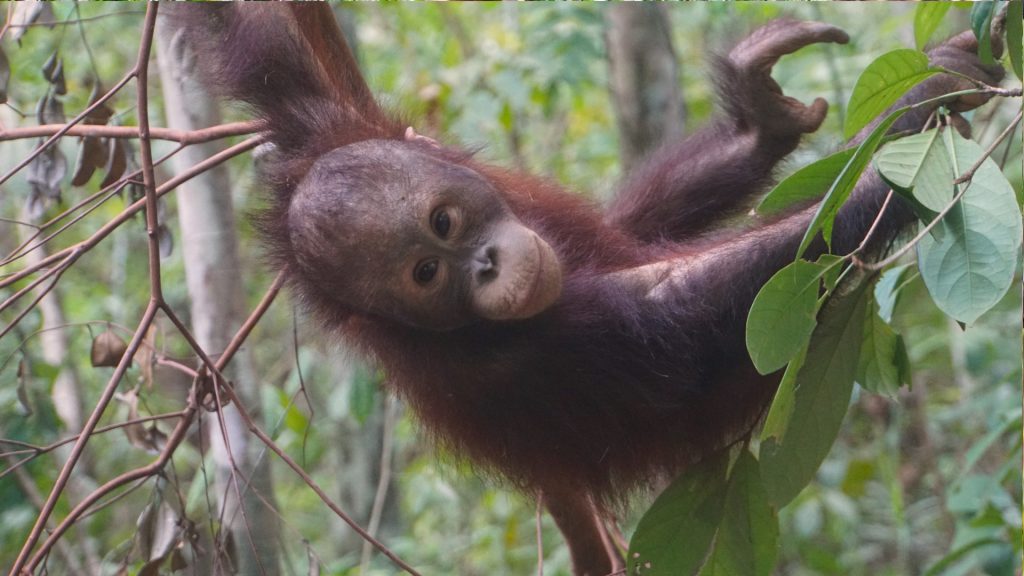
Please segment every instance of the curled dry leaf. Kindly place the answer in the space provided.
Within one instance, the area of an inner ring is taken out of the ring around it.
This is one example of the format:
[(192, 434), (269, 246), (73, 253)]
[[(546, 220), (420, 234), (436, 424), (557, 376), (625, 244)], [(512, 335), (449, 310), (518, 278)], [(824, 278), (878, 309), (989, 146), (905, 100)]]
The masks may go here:
[(44, 64), (42, 70), (43, 77), (53, 86), (54, 90), (57, 94), (63, 95), (67, 93), (63, 67), (63, 61), (56, 50)]
[(66, 122), (63, 104), (60, 99), (56, 97), (55, 93), (49, 92), (39, 102), (36, 109), (37, 119), (40, 124), (62, 124)]
[(100, 169), (107, 165), (108, 161), (109, 149), (106, 143), (102, 139), (94, 137), (87, 137), (79, 139), (79, 152), (71, 182), (71, 186), (81, 186), (87, 183), (96, 169)]
[(51, 29), (54, 25), (54, 16), (52, 6), (50, 2), (37, 1), (26, 1), (22, 2), (15, 2), (10, 24), (11, 24), (11, 37), (20, 43), (20, 38), (30, 29), (28, 25), (37, 22), (41, 24), (45, 24)]
[[(79, 152), (71, 183), (74, 186), (81, 186), (87, 183), (97, 169), (103, 169), (108, 165), (112, 151), (105, 139), (93, 136), (79, 138)], [(84, 120), (86, 124), (99, 125), (106, 125), (115, 112), (104, 103), (98, 106), (87, 115)], [(104, 93), (102, 86), (99, 81), (94, 81), (89, 101), (90, 106), (96, 103)]]
[(117, 367), (127, 349), (127, 343), (118, 335), (108, 329), (96, 336), (93, 340), (91, 350), (91, 362), (93, 367)]
[[(116, 112), (111, 108), (105, 102), (94, 109), (85, 117), (84, 122), (87, 124), (102, 125), (106, 125)], [(94, 80), (92, 90), (89, 97), (88, 106), (94, 105), (105, 93), (103, 86), (99, 80)]]
[(159, 500), (151, 503), (144, 509), (137, 520), (138, 536), (137, 541), (140, 553), (147, 563), (147, 567), (153, 566), (148, 573), (155, 575), (159, 573), (156, 569), (172, 552), (180, 541), (181, 533), (179, 526), (179, 517), (176, 511), (163, 500)]
[(52, 146), (32, 160), (26, 171), (26, 180), (30, 186), (30, 192), (27, 203), (26, 210), (27, 217), (34, 220), (40, 217), (49, 203), (59, 201), (61, 196), (61, 183), (67, 171), (67, 162), (62, 152), (56, 146)]
[(123, 176), (127, 166), (125, 151), (120, 139), (112, 138), (107, 140), (107, 144), (108, 149), (106, 166), (104, 168), (106, 175), (100, 185), (100, 189), (104, 189), (116, 182)]

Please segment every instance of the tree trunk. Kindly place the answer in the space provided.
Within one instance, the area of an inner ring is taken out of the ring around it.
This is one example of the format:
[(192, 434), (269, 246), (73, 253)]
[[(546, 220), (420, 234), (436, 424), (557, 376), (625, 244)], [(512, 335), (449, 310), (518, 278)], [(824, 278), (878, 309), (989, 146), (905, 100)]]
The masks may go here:
[(605, 10), (606, 30), (605, 41), (610, 65), (609, 83), (619, 131), (622, 163), (625, 173), (650, 151), (667, 141), (680, 138), (684, 131), (685, 110), (679, 87), (679, 67), (671, 39), (670, 16), (664, 5), (657, 3), (617, 3)]
[[(181, 241), (190, 304), (192, 329), (200, 345), (214, 357), (224, 349), (244, 318), (244, 295), (229, 177), (226, 167), (220, 166), (197, 176), (179, 188), (177, 194)], [(277, 518), (264, 502), (274, 502), (269, 466), (266, 459), (257, 465), (261, 444), (253, 443), (234, 407), (230, 404), (221, 411), (228, 439), (226, 444), (217, 418), (205, 419), (206, 433), (217, 468), (216, 481), (217, 510), (210, 510), (217, 517), (223, 509), (224, 528), (230, 530), (238, 562), (233, 568), (238, 574), (273, 575), (279, 574)], [(194, 55), (167, 26), (159, 26), (157, 35), (158, 59), (168, 127), (189, 130), (218, 124), (221, 120), (214, 99), (204, 92), (193, 72)], [(227, 375), (234, 383), (236, 392), (247, 406), (258, 405), (258, 382), (250, 358), (244, 347), (230, 365)], [(173, 170), (180, 172), (215, 153), (219, 145), (212, 143), (190, 146), (172, 158)], [(233, 480), (229, 449), (240, 475)], [(216, 572), (225, 572), (227, 567), (218, 562)], [(239, 510), (237, 487), (242, 493), (242, 506)]]

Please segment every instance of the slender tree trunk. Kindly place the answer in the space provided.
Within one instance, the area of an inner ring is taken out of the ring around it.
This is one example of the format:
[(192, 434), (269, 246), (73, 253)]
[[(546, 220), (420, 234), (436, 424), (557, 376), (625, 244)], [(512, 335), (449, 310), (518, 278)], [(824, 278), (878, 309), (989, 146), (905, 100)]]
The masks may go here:
[[(179, 188), (177, 195), (182, 249), (191, 308), (192, 329), (200, 345), (214, 357), (227, 345), (231, 336), (244, 319), (244, 297), (230, 182), (227, 170), (223, 165), (198, 176)], [(261, 445), (253, 443), (233, 406), (227, 406), (222, 412), (227, 443), (216, 418), (206, 418), (206, 433), (217, 467), (215, 482), (218, 510), (210, 511), (217, 516), (223, 509), (224, 527), (230, 530), (238, 562), (234, 568), (237, 573), (248, 575), (275, 575), (279, 573), (279, 549), (276, 517), (265, 502), (274, 502), (268, 460), (258, 461)], [(220, 118), (214, 99), (207, 95), (192, 72), (194, 55), (168, 27), (160, 26), (157, 33), (158, 58), (168, 126), (187, 130), (219, 124)], [(258, 405), (258, 381), (249, 355), (243, 349), (232, 361), (228, 375), (241, 399), (249, 406)], [(216, 152), (219, 144), (192, 145), (173, 158), (173, 169), (181, 171)], [(238, 505), (238, 491), (242, 491), (242, 509)], [(233, 470), (228, 450), (239, 470)], [(227, 566), (220, 562), (218, 571), (225, 571)]]
[(679, 66), (671, 39), (670, 16), (665, 6), (659, 3), (616, 3), (604, 12), (606, 23), (606, 47), (610, 66), (609, 83), (619, 131), (621, 156), (624, 172), (634, 166), (644, 155), (664, 142), (681, 137), (684, 131), (684, 105), (679, 86)]

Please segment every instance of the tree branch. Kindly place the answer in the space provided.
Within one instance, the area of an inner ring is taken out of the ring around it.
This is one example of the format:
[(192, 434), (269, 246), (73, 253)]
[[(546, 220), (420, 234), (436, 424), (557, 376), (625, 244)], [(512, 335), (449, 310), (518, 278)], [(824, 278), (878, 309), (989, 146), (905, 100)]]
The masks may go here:
[[(76, 125), (64, 124), (47, 124), (0, 130), (0, 141), (6, 141), (33, 138), (58, 134), (62, 136), (95, 137), (125, 139), (138, 139), (140, 130), (138, 126), (116, 126), (81, 124)], [(149, 139), (177, 142), (184, 145), (198, 144), (233, 136), (247, 135), (260, 131), (260, 123), (253, 121), (227, 123), (191, 131), (157, 127), (150, 128)]]

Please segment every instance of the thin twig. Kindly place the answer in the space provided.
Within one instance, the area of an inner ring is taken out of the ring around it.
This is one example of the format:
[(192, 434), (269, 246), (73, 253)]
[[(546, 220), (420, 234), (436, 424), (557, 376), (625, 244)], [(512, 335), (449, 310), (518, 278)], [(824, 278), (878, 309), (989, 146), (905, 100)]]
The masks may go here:
[[(40, 446), (0, 437), (0, 444), (4, 444), (21, 447), (21, 450), (6, 452), (0, 452), (0, 457), (25, 454), (31, 454), (30, 458), (23, 460), (19, 464), (26, 462), (50, 452), (58, 448), (76, 441), (82, 434), (77, 434), (44, 446)], [(133, 419), (98, 427), (93, 431), (94, 435), (130, 426), (183, 416), (184, 412), (179, 411)], [(8, 469), (0, 473), (1, 479), (12, 470)]]
[[(385, 399), (383, 430), (381, 445), (381, 451), (378, 481), (369, 519), (368, 520), (367, 530), (371, 535), (377, 536), (392, 475), (392, 462), (394, 449), (393, 435), (396, 424), (397, 405), (393, 397), (389, 396)], [(364, 573), (368, 572), (371, 550), (369, 541), (364, 541), (360, 564)]]
[[(62, 136), (93, 137), (125, 139), (139, 139), (139, 126), (116, 126), (85, 124), (72, 125), (64, 124), (45, 124), (0, 130), (0, 141), (6, 141), (51, 136), (60, 132)], [(184, 145), (198, 144), (234, 136), (248, 135), (260, 131), (261, 125), (254, 121), (227, 123), (191, 131), (158, 127), (150, 127), (150, 139), (177, 142)]]
[[(168, 305), (162, 305), (165, 314), (203, 362), (203, 367), (196, 379), (197, 383), (203, 377), (206, 371), (214, 372), (214, 384), (212, 388), (217, 408), (217, 421), (231, 470), (230, 483), (236, 495), (238, 508), (246, 528), (245, 533), (258, 567), (261, 574), (267, 574), (259, 556), (256, 545), (252, 537), (252, 528), (245, 508), (241, 489), (238, 484), (238, 476), (243, 474), (235, 459), (231, 445), (229, 432), (223, 414), (224, 404), (220, 396), (220, 390), (228, 388), (227, 382), (222, 373), (222, 368), (212, 360), (188, 328)], [(220, 513), (222, 527), (228, 499), (224, 499)], [(240, 406), (236, 406), (236, 410), (241, 410)]]
[[(91, 505), (108, 493), (127, 483), (159, 473), (168, 462), (170, 457), (185, 438), (188, 430), (197, 415), (199, 399), (197, 398), (198, 388), (194, 388), (185, 409), (181, 413), (181, 419), (173, 432), (169, 436), (164, 449), (155, 461), (147, 465), (121, 475), (93, 491), (85, 501), (79, 503), (46, 539), (26, 569), (27, 573), (31, 574), (35, 567), (48, 552), (67, 529), (89, 511)], [(258, 305), (236, 333), (217, 363), (219, 369), (225, 367), (269, 308), (284, 282), (284, 274), (279, 274)], [(152, 300), (141, 324), (114, 374), (108, 387), (112, 395), (117, 383), (123, 375), (122, 365), (126, 358), (130, 359), (138, 348), (147, 329), (142, 329), (142, 325), (148, 326), (156, 312), (156, 308)], [(18, 574), (19, 566), (23, 561), (20, 557), (12, 570), (11, 575)], [(90, 436), (83, 430), (76, 447)], [(34, 540), (31, 545), (26, 541), (26, 549), (30, 549), (35, 544)], [(46, 515), (52, 514), (52, 503), (48, 502), (50, 510)], [(51, 499), (55, 493), (60, 493), (52, 490)], [(34, 538), (38, 540), (38, 533)]]
[[(106, 13), (92, 16), (61, 20), (49, 20), (42, 22), (34, 22), (19, 24), (12, 24), (7, 27), (14, 29), (18, 28), (47, 27), (52, 27), (60, 25), (73, 24), (81, 23), (125, 15), (140, 15), (145, 13), (144, 11), (134, 10), (125, 10)], [(0, 34), (1, 39), (3, 34)]]
[(152, 300), (147, 307), (131, 341), (108, 382), (68, 456), (33, 527), (12, 567), (10, 575), (14, 576), (22, 573), (23, 566), (30, 575), (43, 555), (53, 546), (52, 541), (62, 532), (61, 527), (74, 517), (70, 514), (48, 537), (27, 567), (28, 556), (37, 543), (69, 479), (74, 468), (84, 451), (86, 443), (97, 426), (100, 418), (112, 399), (123, 376), (141, 344), (150, 325), (154, 319), (158, 308)]
[(111, 98), (130, 81), (136, 77), (138, 70), (137, 65), (106, 93), (85, 109), (35, 149), (25, 158), (0, 178), (0, 185), (6, 182), (14, 175), (30, 163), (64, 135), (75, 125), (79, 123), (93, 111)]
[[(138, 177), (142, 174), (140, 169), (121, 177), (116, 181), (77, 202), (37, 227), (37, 231), (24, 240), (0, 263), (0, 267), (5, 266), (20, 258), (40, 246), (44, 245), (97, 208), (126, 186), (137, 181)], [(90, 203), (94, 203), (84, 213), (76, 217), (39, 242), (29, 247), (44, 231)], [(184, 144), (176, 147), (155, 162), (153, 166), (159, 166), (184, 149)]]
[(148, 243), (148, 256), (150, 288), (150, 298), (160, 304), (163, 302), (161, 275), (159, 232), (156, 186), (151, 145), (148, 112), (148, 68), (159, 3), (152, 3), (147, 6), (146, 20), (142, 32), (136, 66), (137, 76), (137, 93), (136, 104), (139, 123), (138, 131), (145, 197), (145, 212)]
[[(0, 280), (0, 288), (4, 288), (79, 251), (86, 252), (92, 248), (135, 214), (145, 207), (145, 199), (140, 199), (129, 206), (87, 239), (52, 254), (36, 263)], [(157, 188), (157, 196), (163, 196), (197, 175), (229, 159), (258, 146), (264, 139), (258, 135), (249, 138), (204, 160), (183, 173), (177, 175)]]
[[(12, 567), (11, 575), (18, 574), (25, 565), (27, 557), (38, 541), (67, 483), (103, 413), (112, 399), (120, 381), (131, 362), (159, 308), (159, 267), (156, 268), (157, 280), (150, 302), (134, 335), (112, 376), (73, 447), (32, 529)], [(150, 46), (155, 26), (158, 3), (147, 4), (147, 10), (138, 60), (132, 72), (110, 91), (69, 124), (75, 124), (89, 112), (112, 96), (130, 79), (138, 74), (138, 90), (141, 101), (146, 95), (146, 73)], [(148, 122), (145, 116), (145, 104), (140, 107), (140, 136), (142, 140), (143, 158), (150, 222), (155, 224), (156, 210), (156, 195), (148, 137)], [(29, 573), (33, 573), (48, 549), (44, 546), (32, 558), (27, 568)], [(69, 525), (70, 517), (62, 521), (46, 541), (51, 542), (62, 527)], [(58, 138), (60, 134), (56, 134), (37, 150), (36, 154)], [(151, 254), (158, 246), (151, 241)], [(26, 164), (35, 156), (31, 155), (22, 165)], [(20, 166), (8, 173), (12, 174), (20, 170)], [(78, 506), (87, 505), (88, 498)], [(0, 180), (6, 181), (9, 175)], [(153, 232), (155, 240), (155, 226)]]

